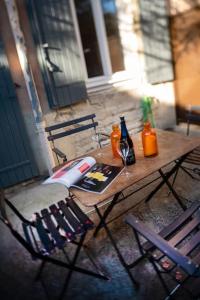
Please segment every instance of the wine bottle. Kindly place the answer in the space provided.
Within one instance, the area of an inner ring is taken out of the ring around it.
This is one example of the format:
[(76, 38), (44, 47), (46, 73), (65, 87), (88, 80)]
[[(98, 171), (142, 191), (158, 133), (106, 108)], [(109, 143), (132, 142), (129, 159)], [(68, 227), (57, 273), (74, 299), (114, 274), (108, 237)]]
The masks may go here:
[(121, 123), (120, 122), (121, 126), (121, 136), (120, 141), (126, 140), (128, 142), (129, 148), (129, 152), (126, 159), (126, 165), (131, 165), (135, 163), (136, 162), (134, 150), (132, 139), (130, 138), (126, 125), (125, 119), (124, 117), (120, 117)]

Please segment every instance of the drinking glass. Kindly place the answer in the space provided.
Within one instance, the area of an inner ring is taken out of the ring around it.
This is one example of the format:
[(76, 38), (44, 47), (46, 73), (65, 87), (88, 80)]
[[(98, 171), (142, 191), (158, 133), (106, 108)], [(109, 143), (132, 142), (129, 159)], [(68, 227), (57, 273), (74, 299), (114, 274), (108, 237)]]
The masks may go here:
[(124, 165), (125, 169), (122, 174), (128, 177), (129, 175), (130, 177), (130, 173), (127, 168), (127, 164), (126, 160), (128, 156), (129, 150), (129, 145), (127, 141), (128, 140), (124, 140), (120, 141), (118, 145), (117, 150), (119, 154), (123, 160), (124, 161)]

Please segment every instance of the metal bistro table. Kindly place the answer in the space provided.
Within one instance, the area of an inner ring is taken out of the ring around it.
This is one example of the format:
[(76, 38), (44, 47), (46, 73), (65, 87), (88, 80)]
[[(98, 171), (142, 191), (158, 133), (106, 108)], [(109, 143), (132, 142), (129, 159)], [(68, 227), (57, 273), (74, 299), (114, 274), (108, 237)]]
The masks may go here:
[[(115, 205), (124, 200), (131, 195), (155, 181), (161, 178), (161, 180), (151, 193), (146, 197), (146, 202), (150, 200), (155, 193), (165, 184), (166, 184), (173, 195), (183, 209), (187, 207), (182, 203), (181, 198), (176, 192), (174, 188), (169, 181), (169, 178), (173, 175), (190, 152), (200, 145), (200, 137), (189, 137), (176, 133), (157, 129), (157, 133), (159, 154), (154, 157), (144, 158), (140, 133), (134, 136), (133, 140), (136, 157), (136, 163), (128, 167), (131, 174), (128, 178), (120, 174), (107, 189), (101, 194), (96, 194), (72, 188), (69, 191), (86, 207), (93, 207), (98, 215), (100, 221), (96, 228), (94, 235), (95, 237), (101, 228), (105, 229), (116, 252), (120, 261), (125, 268), (132, 282), (137, 286), (137, 283), (130, 272), (130, 268), (132, 268), (133, 264), (129, 265), (124, 260), (108, 227), (106, 220)], [(98, 163), (100, 162), (112, 165), (121, 165), (122, 163), (120, 159), (113, 158), (110, 145), (103, 148), (104, 151), (101, 157), (98, 156), (98, 149), (88, 154), (95, 157)], [(123, 191), (129, 187), (132, 186), (155, 172), (160, 173), (157, 178), (131, 193), (125, 196), (123, 195)], [(174, 161), (174, 163), (170, 170), (166, 172), (162, 169)], [(99, 209), (105, 202), (107, 205), (106, 209), (102, 215)], [(137, 259), (134, 264), (138, 262)]]

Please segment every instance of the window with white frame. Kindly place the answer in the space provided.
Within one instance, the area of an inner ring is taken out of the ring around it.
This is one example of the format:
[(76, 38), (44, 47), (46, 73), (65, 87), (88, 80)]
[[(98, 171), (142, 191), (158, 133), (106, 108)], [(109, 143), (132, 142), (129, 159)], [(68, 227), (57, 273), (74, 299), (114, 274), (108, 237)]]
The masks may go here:
[(118, 26), (117, 8), (116, 5), (115, 0), (71, 0), (71, 4), (78, 42), (81, 50), (82, 63), (85, 69), (86, 82), (92, 84), (106, 82), (111, 78), (113, 74), (124, 70), (124, 61)]

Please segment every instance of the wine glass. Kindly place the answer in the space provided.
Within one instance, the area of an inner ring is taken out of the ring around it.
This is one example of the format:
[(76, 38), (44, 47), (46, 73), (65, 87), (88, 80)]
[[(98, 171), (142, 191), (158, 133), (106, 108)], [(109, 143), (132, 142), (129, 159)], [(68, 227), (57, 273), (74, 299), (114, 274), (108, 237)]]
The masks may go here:
[(123, 173), (122, 174), (128, 177), (130, 174), (127, 168), (127, 159), (129, 152), (129, 145), (127, 140), (122, 140), (121, 142), (120, 140), (117, 148), (117, 150), (119, 154), (123, 160), (125, 169)]

